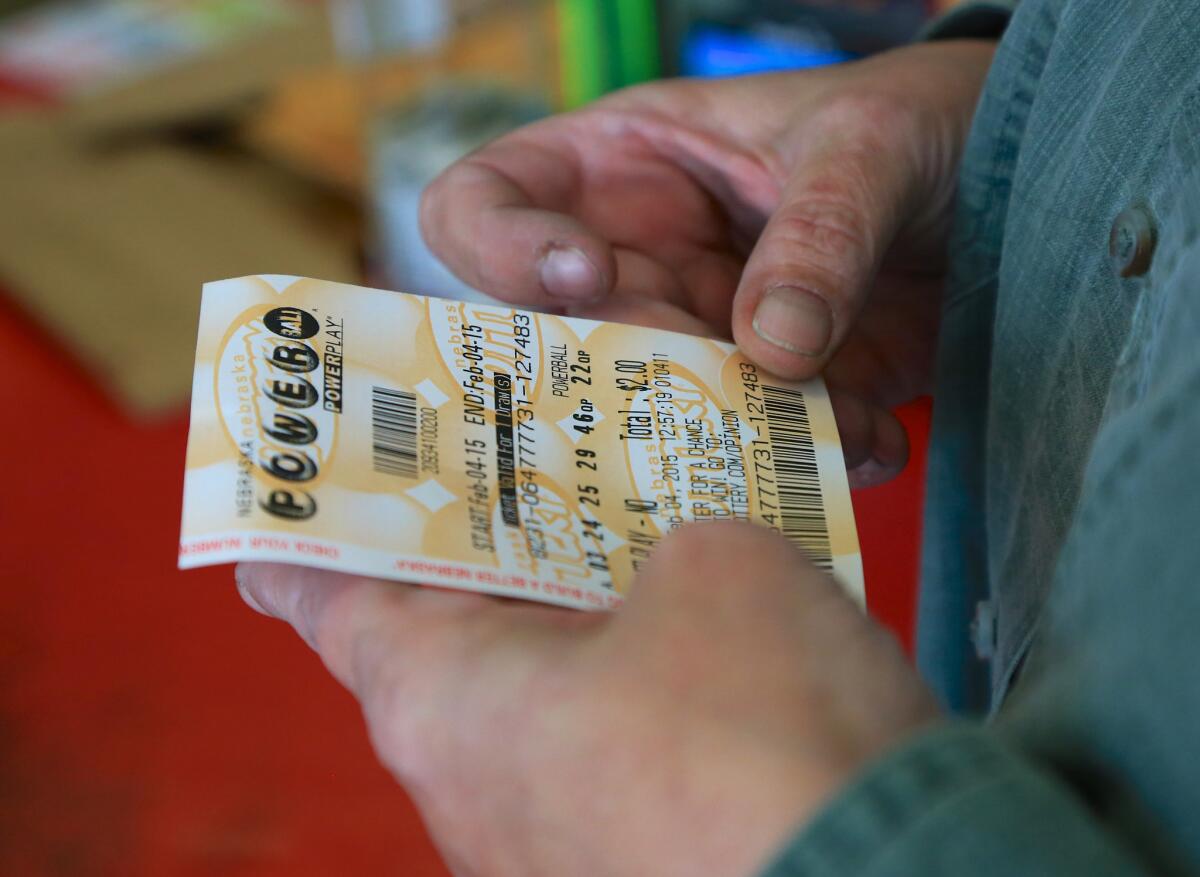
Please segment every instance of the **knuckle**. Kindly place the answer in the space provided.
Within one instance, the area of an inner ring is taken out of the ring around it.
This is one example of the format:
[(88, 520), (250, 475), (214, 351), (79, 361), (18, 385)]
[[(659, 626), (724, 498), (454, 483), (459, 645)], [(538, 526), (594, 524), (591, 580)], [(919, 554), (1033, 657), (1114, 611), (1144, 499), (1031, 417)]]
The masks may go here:
[(402, 685), (378, 683), (369, 694), (359, 696), (370, 741), (380, 758), (398, 780), (405, 784), (423, 784), (427, 779), (424, 773), (433, 767), (430, 756), (431, 743), (438, 735), (434, 723), (420, 720), (428, 714), (413, 708), (413, 703)]
[(859, 88), (843, 91), (829, 100), (817, 115), (816, 122), (824, 129), (844, 137), (848, 135), (853, 139), (879, 144), (894, 138), (895, 133), (908, 130), (914, 112), (902, 93), (886, 93), (877, 88)]
[(418, 207), (419, 217), (423, 225), (433, 220), (436, 211), (440, 204), (442, 197), (442, 190), (445, 185), (444, 180), (448, 171), (444, 171), (425, 186), (420, 195)]
[(294, 617), (302, 635), (321, 655), (339, 647), (345, 634), (352, 626), (353, 586), (339, 582), (335, 583), (312, 582), (310, 586), (302, 587), (297, 590)]
[(435, 666), (424, 659), (429, 650), (421, 645), (421, 634), (418, 630), (396, 629), (392, 624), (360, 628), (346, 645), (345, 663), (348, 677), (344, 681), (360, 702), (373, 745), (382, 759), (400, 780), (406, 782), (419, 779), (419, 768), (427, 763), (432, 741), (438, 739), (439, 721), (436, 709), (430, 709), (435, 702), (430, 674), (421, 674), (420, 667)]
[(443, 231), (453, 226), (458, 218), (455, 213), (462, 213), (473, 190), (486, 180), (488, 173), (473, 163), (476, 157), (470, 156), (454, 163), (444, 170), (422, 190), (418, 206), (418, 217), (423, 234), (428, 238), (441, 239)]
[(772, 221), (772, 235), (787, 247), (787, 252), (802, 253), (819, 265), (834, 269), (856, 263), (863, 253), (872, 250), (872, 243), (860, 207), (841, 190), (831, 190), (832, 184), (821, 183), (804, 192), (798, 201), (784, 208)]
[(843, 302), (854, 299), (863, 275), (873, 258), (863, 234), (850, 220), (832, 217), (828, 214), (817, 216), (807, 209), (793, 212), (774, 221), (772, 245), (767, 258), (757, 261), (755, 275), (764, 278), (769, 286), (779, 283), (793, 283), (803, 287), (824, 300), (837, 312)]
[(413, 731), (410, 717), (418, 712), (413, 709), (415, 699), (410, 689), (410, 679), (398, 662), (388, 660), (382, 655), (378, 643), (367, 637), (359, 637), (351, 646), (349, 658), (354, 693), (361, 705), (377, 749), (387, 749), (388, 761), (402, 765), (408, 761), (395, 751), (398, 744), (403, 743), (403, 751), (411, 750), (414, 741), (409, 739)]
[(436, 249), (441, 243), (440, 231), (444, 214), (449, 198), (448, 192), (452, 184), (451, 177), (454, 172), (453, 165), (437, 177), (425, 187), (420, 196), (418, 206), (418, 221), (422, 236), (430, 247)]

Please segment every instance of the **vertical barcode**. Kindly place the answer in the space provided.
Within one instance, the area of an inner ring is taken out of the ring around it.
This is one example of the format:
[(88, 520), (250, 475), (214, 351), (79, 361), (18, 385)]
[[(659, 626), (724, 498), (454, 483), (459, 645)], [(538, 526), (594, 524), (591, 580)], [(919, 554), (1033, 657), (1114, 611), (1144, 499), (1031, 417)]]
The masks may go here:
[(408, 478), (416, 478), (418, 474), (418, 419), (415, 393), (375, 386), (372, 390), (372, 414), (373, 464), (375, 471)]
[(803, 394), (800, 390), (763, 385), (765, 410), (779, 497), (780, 532), (801, 547), (816, 565), (827, 570), (832, 570), (832, 554), (810, 422)]

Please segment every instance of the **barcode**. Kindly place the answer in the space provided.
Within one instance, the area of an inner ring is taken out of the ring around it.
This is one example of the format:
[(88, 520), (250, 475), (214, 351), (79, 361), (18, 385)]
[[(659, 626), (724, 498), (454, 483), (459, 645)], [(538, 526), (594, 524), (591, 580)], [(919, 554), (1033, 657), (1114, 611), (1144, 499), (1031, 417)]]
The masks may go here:
[(800, 390), (763, 385), (764, 404), (778, 490), (780, 531), (804, 550), (815, 565), (827, 570), (832, 570), (832, 554), (810, 422), (803, 394)]
[(415, 393), (375, 386), (372, 391), (373, 464), (375, 471), (407, 478), (416, 478), (418, 474), (418, 419)]

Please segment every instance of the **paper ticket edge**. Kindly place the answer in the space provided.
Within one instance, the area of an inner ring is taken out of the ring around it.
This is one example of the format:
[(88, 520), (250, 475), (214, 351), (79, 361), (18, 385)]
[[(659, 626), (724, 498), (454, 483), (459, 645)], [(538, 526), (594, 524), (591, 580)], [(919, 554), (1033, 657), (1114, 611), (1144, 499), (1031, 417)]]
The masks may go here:
[[(231, 563), (254, 562), (278, 562), (423, 586), (427, 585), (509, 597), (586, 610), (606, 610), (621, 605), (626, 598), (613, 592), (614, 604), (606, 606), (568, 597), (480, 581), (475, 576), (500, 575), (494, 568), (475, 564), (436, 560), (427, 556), (390, 554), (350, 544), (336, 543), (342, 551), (350, 549), (361, 556), (379, 554), (413, 564), (453, 566), (472, 572), (468, 582), (434, 574), (423, 574), (419, 580), (400, 573), (380, 572), (385, 565), (298, 555), (297, 551), (241, 547), (196, 554), (185, 553), (184, 531), (187, 512), (187, 461), (193, 439), (195, 375), (188, 403), (188, 439), (184, 459), (184, 488), (180, 519), (181, 538), (176, 568), (186, 570)], [(846, 499), (856, 551), (834, 555), (831, 574), (844, 592), (864, 610), (867, 606), (866, 584), (858, 522), (843, 458), (823, 468), (830, 488)], [(199, 356), (202, 341), (203, 313), (211, 290), (219, 294), (219, 286), (255, 280), (268, 284), (280, 297), (296, 282), (311, 281), (352, 290), (391, 295), (409, 295), (423, 300), (458, 301), (346, 282), (286, 274), (263, 273), (238, 275), (202, 283), (192, 367)], [(842, 453), (841, 431), (833, 414), (828, 386), (820, 376), (802, 381), (787, 380), (789, 384), (818, 387), (824, 403), (829, 408), (838, 443), (836, 448), (839, 459)], [(642, 326), (653, 331), (711, 343), (730, 354), (741, 351), (734, 342), (675, 330)], [(277, 532), (235, 529), (192, 539), (212, 540), (234, 536), (279, 538)], [(619, 324), (608, 321), (569, 316), (557, 316), (570, 324), (584, 324), (594, 327)], [(542, 317), (539, 311), (499, 301), (495, 304)]]
[[(234, 529), (181, 540), (177, 568), (186, 570), (230, 563), (259, 562), (283, 563), (351, 575), (384, 579), (402, 584), (442, 587), (515, 598), (586, 610), (608, 610), (620, 606), (626, 599), (617, 593), (598, 594), (595, 589), (573, 586), (579, 597), (563, 592), (564, 588), (529, 576), (514, 576), (483, 565), (375, 550), (356, 545), (307, 537), (283, 536), (277, 531)], [(218, 543), (235, 541), (239, 543), (204, 551), (188, 550), (190, 543)], [(287, 548), (254, 547), (248, 544), (257, 539), (267, 542), (290, 542)], [(524, 586), (503, 584), (488, 580), (516, 577), (526, 582)], [(311, 547), (312, 554), (301, 554), (295, 546), (299, 541)], [(323, 550), (337, 551), (337, 557), (326, 556)], [(438, 572), (438, 567), (455, 573)], [(596, 594), (595, 600), (583, 595)]]

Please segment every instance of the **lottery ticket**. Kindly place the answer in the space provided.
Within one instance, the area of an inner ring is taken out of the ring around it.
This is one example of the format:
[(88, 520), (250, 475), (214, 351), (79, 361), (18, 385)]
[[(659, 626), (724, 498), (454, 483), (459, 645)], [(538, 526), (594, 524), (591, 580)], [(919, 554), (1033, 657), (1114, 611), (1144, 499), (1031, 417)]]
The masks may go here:
[(685, 523), (744, 520), (781, 532), (862, 603), (861, 561), (842, 454), (827, 391), (819, 380), (793, 384), (766, 373), (726, 342), (649, 328), (540, 314), (500, 304), (457, 302), (302, 278), (262, 275), (207, 284), (203, 293), (188, 443), (179, 563), (183, 568), (245, 560), (281, 561), (416, 583), (459, 588), (585, 609), (618, 608), (660, 540)]

